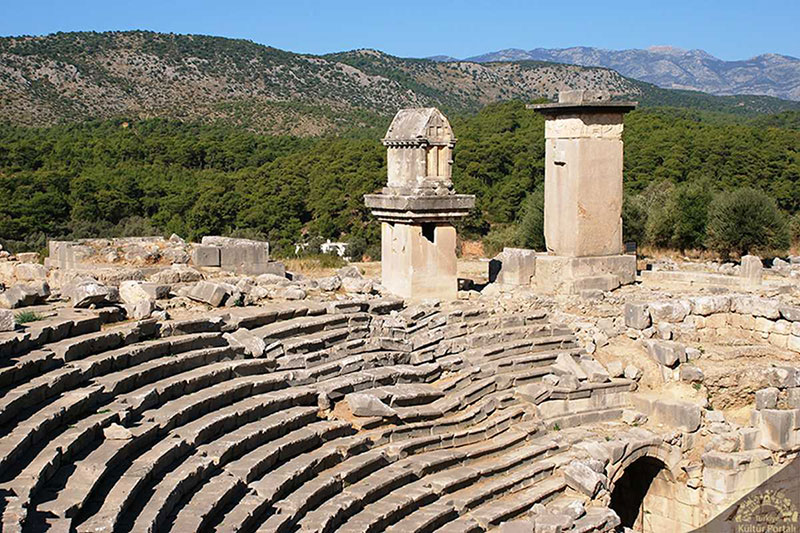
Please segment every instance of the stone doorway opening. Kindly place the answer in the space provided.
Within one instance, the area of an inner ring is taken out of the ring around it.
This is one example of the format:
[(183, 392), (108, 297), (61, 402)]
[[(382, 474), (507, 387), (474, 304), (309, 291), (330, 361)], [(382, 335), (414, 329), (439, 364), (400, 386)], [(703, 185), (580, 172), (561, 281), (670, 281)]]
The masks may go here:
[(668, 493), (671, 483), (668, 469), (662, 461), (653, 457), (645, 456), (636, 460), (627, 467), (620, 478), (616, 482), (612, 490), (610, 507), (617, 513), (621, 520), (621, 526), (627, 527), (635, 531), (650, 532), (666, 531), (662, 522), (664, 497), (669, 501), (669, 496), (664, 493), (666, 488)]

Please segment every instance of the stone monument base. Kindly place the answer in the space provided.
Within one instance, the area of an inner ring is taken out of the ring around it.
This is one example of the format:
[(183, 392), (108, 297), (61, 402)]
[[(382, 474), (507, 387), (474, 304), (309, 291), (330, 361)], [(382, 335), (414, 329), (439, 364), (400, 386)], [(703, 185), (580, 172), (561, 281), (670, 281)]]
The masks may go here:
[(410, 300), (434, 299), (453, 300), (457, 298), (456, 230), (452, 225), (430, 223), (410, 224), (382, 222), (382, 283), (391, 293)]
[(564, 294), (576, 294), (583, 290), (596, 289), (607, 291), (615, 289), (621, 285), (631, 284), (635, 281), (636, 273), (636, 255), (617, 255), (582, 257), (569, 257), (544, 254), (536, 254), (535, 272), (530, 285), (538, 292), (551, 294), (555, 293)]

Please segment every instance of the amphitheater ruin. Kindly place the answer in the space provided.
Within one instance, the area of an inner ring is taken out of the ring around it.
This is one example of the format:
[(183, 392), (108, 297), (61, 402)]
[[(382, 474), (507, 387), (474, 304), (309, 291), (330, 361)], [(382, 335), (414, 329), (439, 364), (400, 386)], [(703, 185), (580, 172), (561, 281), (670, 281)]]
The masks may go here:
[(474, 198), (455, 193), (449, 172), (455, 139), (446, 118), (436, 109), (401, 110), (383, 141), (389, 153), (388, 186), (365, 201), (383, 227), (381, 278), (370, 264), (352, 264), (335, 271), (302, 272), (272, 259), (267, 243), (210, 236), (193, 245), (178, 237), (53, 241), (43, 265), (35, 254), (0, 253), (0, 487), (3, 532), (463, 532), (545, 533), (627, 531), (797, 531), (800, 500), (800, 257), (767, 263), (748, 255), (739, 264), (639, 258), (624, 252), (620, 227), (622, 191), (622, 114), (634, 106), (584, 91), (563, 94), (561, 103), (536, 108), (546, 115), (546, 251), (507, 249), (493, 260), (457, 260), (454, 222), (473, 206)]

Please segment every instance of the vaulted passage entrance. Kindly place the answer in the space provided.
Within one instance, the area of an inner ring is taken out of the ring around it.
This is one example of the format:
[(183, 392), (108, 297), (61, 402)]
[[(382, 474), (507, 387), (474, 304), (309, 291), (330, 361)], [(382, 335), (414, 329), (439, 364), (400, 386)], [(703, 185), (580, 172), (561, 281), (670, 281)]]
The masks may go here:
[(637, 531), (649, 532), (666, 531), (664, 523), (660, 522), (663, 511), (664, 497), (670, 498), (668, 494), (671, 484), (666, 475), (667, 471), (663, 462), (656, 458), (644, 456), (638, 459), (628, 466), (613, 488), (610, 507), (618, 514), (621, 520), (621, 525)]

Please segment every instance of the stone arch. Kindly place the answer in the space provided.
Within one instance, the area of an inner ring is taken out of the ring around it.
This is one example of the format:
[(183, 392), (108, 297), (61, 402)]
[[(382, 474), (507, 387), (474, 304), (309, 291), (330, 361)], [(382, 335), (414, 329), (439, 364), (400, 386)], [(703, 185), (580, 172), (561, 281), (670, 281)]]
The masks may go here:
[(636, 531), (653, 532), (683, 531), (685, 528), (678, 516), (682, 511), (675, 493), (680, 490), (676, 477), (676, 468), (681, 456), (680, 449), (663, 443), (657, 444), (650, 443), (632, 449), (616, 464), (613, 471), (609, 473), (609, 490), (611, 494), (610, 506), (619, 516), (623, 525)]
[(609, 490), (613, 490), (615, 483), (623, 474), (626, 468), (639, 459), (644, 457), (648, 457), (659, 460), (663, 464), (674, 482), (676, 475), (676, 470), (681, 457), (681, 452), (679, 448), (663, 442), (658, 443), (648, 443), (640, 446), (636, 446), (626, 451), (625, 455), (618, 462), (614, 464), (608, 475), (609, 483)]

